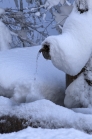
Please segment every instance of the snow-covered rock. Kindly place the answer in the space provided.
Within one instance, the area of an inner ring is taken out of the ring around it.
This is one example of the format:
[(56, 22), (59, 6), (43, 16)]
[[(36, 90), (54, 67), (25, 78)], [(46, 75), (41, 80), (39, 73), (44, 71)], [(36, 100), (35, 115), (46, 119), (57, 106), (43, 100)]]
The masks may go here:
[[(12, 100), (9, 99), (7, 103), (7, 106), (0, 106), (0, 117), (7, 116), (8, 116), (12, 119), (14, 116), (21, 120), (22, 119), (28, 120), (26, 121), (28, 122), (24, 123), (26, 128), (26, 125), (30, 125), (32, 126), (46, 128), (48, 129), (71, 128), (77, 129), (88, 133), (92, 133), (92, 115), (90, 114), (84, 115), (86, 114), (77, 113), (72, 110), (66, 108), (55, 104), (48, 100), (42, 99), (44, 100), (38, 100), (34, 102), (30, 103), (27, 103), (21, 104), (18, 106), (11, 106), (10, 102), (8, 102)], [(6, 126), (9, 126), (7, 123), (6, 122)], [(2, 99), (1, 97), (0, 100)], [(12, 126), (11, 124), (9, 125)]]
[(49, 47), (49, 49), (47, 53), (50, 53), (47, 55), (50, 55), (52, 63), (59, 69), (67, 73), (67, 74), (74, 75), (78, 74), (85, 65), (89, 59), (92, 51), (92, 37), (91, 39), (92, 33), (92, 0), (86, 0), (88, 8), (88, 11), (81, 13), (80, 12), (76, 6), (76, 3), (74, 6), (73, 10), (68, 18), (67, 18), (62, 31), (62, 35), (52, 36), (46, 38), (42, 44), (42, 49), (45, 46)]

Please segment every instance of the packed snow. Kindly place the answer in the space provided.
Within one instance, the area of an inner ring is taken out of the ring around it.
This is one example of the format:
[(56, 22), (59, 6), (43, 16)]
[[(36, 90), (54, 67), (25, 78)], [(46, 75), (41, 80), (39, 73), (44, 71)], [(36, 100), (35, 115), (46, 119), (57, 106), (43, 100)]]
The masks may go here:
[(88, 11), (83, 13), (81, 15), (76, 6), (76, 3), (71, 13), (67, 19), (66, 20), (64, 26), (62, 30), (62, 34), (60, 35), (47, 37), (42, 44), (42, 46), (43, 48), (45, 44), (47, 44), (51, 47), (49, 47), (50, 50), (49, 55), (50, 53), (52, 63), (59, 69), (63, 71), (68, 74), (73, 75), (74, 75), (78, 74), (85, 65), (89, 59), (92, 52), (92, 37), (91, 39), (92, 33), (92, 0), (88, 0), (87, 2), (88, 6)]

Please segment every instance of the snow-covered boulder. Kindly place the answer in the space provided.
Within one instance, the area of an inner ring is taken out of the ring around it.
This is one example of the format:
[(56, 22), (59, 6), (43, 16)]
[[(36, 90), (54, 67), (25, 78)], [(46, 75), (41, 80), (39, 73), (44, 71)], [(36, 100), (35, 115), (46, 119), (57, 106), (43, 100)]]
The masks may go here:
[(65, 74), (61, 71), (60, 71), (56, 68), (53, 65), (50, 60), (49, 62), (44, 59), (42, 59), (44, 58), (40, 55), (37, 61), (37, 55), (39, 50), (41, 46), (35, 46), (37, 47), (25, 48), (21, 48), (13, 49), (5, 51), (1, 51), (0, 54), (0, 95), (3, 96), (9, 97), (18, 102), (31, 102), (36, 100), (45, 98), (50, 100), (56, 103), (63, 105), (64, 98), (65, 80)]
[[(80, 0), (76, 0), (76, 2), (74, 5), (73, 11), (71, 13), (68, 18), (67, 18), (62, 31), (62, 35), (52, 36), (46, 38), (42, 44), (42, 50), (40, 50), (40, 52), (42, 51), (45, 58), (47, 59), (51, 59), (52, 63), (59, 69), (67, 73), (67, 74), (74, 75), (78, 74), (85, 65), (89, 59), (92, 51), (92, 13), (92, 0), (84, 0), (82, 1), (86, 2), (83, 8), (85, 9), (82, 13), (81, 10), (80, 12), (81, 8), (79, 10), (76, 4), (77, 3), (78, 5)], [(86, 11), (85, 7), (89, 8)], [(82, 7), (80, 5), (78, 6)], [(81, 2), (79, 3), (82, 4)], [(85, 5), (86, 4), (86, 7)]]

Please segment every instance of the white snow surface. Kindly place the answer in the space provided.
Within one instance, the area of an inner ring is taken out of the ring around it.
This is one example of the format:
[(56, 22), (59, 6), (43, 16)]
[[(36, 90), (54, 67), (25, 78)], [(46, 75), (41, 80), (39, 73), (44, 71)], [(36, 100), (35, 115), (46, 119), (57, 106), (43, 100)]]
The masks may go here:
[[(64, 96), (65, 82), (65, 74), (61, 71), (60, 71), (56, 68), (55, 68), (51, 62), (44, 59), (41, 55), (39, 56), (38, 56), (38, 52), (41, 46), (35, 46), (37, 47), (25, 48), (21, 48), (13, 49), (5, 51), (1, 51), (0, 54), (0, 95), (6, 96), (11, 98), (17, 102), (29, 102), (44, 98), (49, 99), (56, 103), (61, 103), (59, 104), (63, 105)], [(37, 58), (37, 56), (38, 57), (38, 61)]]
[(0, 133), (0, 139), (92, 139), (92, 136), (79, 131), (72, 128), (70, 129), (57, 129), (59, 130), (55, 129), (50, 130), (52, 129), (42, 129), (40, 128), (36, 129), (28, 127), (28, 128), (21, 131), (8, 134), (5, 134), (1, 135)]
[[(11, 48), (11, 45), (10, 45), (12, 42), (11, 35), (10, 31), (2, 21), (0, 19), (0, 51), (5, 50), (7, 50)], [(0, 9), (1, 10), (0, 13), (2, 13), (2, 10)]]
[(85, 13), (81, 14), (80, 13), (76, 8), (76, 4), (73, 9), (73, 10), (69, 16), (66, 20), (62, 31), (62, 35), (52, 36), (46, 38), (42, 44), (42, 48), (44, 44), (47, 43), (50, 45), (50, 50), (51, 60), (54, 65), (59, 69), (67, 73), (67, 74), (74, 75), (78, 74), (85, 65), (89, 59), (92, 52), (92, 37), (91, 39), (92, 33), (92, 0), (87, 0), (88, 8), (88, 12), (83, 12)]
[[(42, 99), (44, 100), (38, 100), (34, 102), (21, 104), (19, 106), (15, 105), (12, 105), (11, 99), (3, 97), (0, 97), (0, 103), (3, 99), (3, 106), (1, 102), (0, 105), (0, 116), (5, 115), (12, 116), (14, 115), (18, 117), (19, 118), (24, 118), (28, 120), (28, 122), (33, 122), (36, 126), (38, 122), (39, 124), (42, 128), (38, 128), (36, 129), (28, 127), (28, 128), (21, 131), (8, 134), (5, 134), (1, 135), (0, 133), (0, 139), (13, 139), (11, 138), (17, 139), (15, 138), (21, 139), (25, 138), (28, 139), (32, 139), (36, 138), (43, 139), (43, 138), (50, 139), (54, 138), (55, 139), (67, 139), (65, 138), (72, 139), (83, 139), (81, 138), (87, 139), (91, 139), (92, 137), (92, 135), (90, 135), (84, 132), (92, 133), (92, 115), (87, 113), (88, 114), (75, 113), (74, 111), (63, 107), (55, 104), (48, 100)], [(5, 101), (5, 105), (4, 103)], [(45, 129), (42, 129), (43, 128)], [(54, 129), (55, 128), (57, 129)], [(79, 131), (80, 130), (82, 131)]]

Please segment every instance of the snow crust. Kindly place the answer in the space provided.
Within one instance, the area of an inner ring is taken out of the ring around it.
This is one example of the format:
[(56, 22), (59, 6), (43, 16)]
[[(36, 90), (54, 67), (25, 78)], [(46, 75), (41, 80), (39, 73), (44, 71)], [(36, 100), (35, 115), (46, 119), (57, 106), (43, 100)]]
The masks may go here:
[[(10, 45), (12, 42), (10, 31), (2, 21), (0, 19), (0, 51), (5, 50), (7, 50), (11, 48), (11, 45)], [(0, 10), (0, 14), (2, 14), (4, 12), (1, 8)]]
[(44, 44), (47, 43), (50, 45), (50, 50), (51, 60), (54, 65), (59, 69), (67, 73), (67, 74), (74, 75), (78, 74), (85, 65), (89, 59), (92, 52), (92, 38), (91, 40), (92, 32), (92, 1), (90, 0), (87, 1), (88, 7), (88, 12), (85, 12), (82, 14), (77, 10), (76, 5), (74, 6), (73, 10), (70, 15), (66, 20), (62, 31), (62, 35), (52, 36), (46, 38), (42, 44), (42, 48)]
[(64, 98), (65, 80), (65, 74), (54, 67), (50, 61), (49, 62), (44, 59), (42, 59), (44, 58), (40, 55), (37, 61), (37, 55), (40, 48), (40, 46), (35, 46), (37, 47), (25, 48), (21, 48), (13, 49), (5, 51), (1, 51), (0, 54), (0, 95), (1, 95), (12, 98), (14, 100), (18, 102), (29, 102), (44, 98), (49, 99), (56, 103), (61, 103), (59, 104), (63, 105)]

